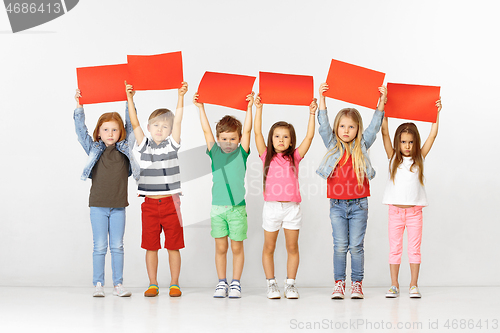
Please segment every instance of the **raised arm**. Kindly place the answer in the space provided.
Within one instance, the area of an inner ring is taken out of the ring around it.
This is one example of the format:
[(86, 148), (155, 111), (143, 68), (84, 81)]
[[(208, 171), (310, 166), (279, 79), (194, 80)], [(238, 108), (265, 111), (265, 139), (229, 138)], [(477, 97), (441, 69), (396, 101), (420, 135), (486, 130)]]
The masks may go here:
[(391, 159), (394, 153), (394, 149), (392, 145), (391, 140), (389, 133), (388, 126), (388, 118), (384, 117), (382, 124), (381, 130), (383, 141), (384, 146), (388, 159)]
[(312, 142), (314, 136), (315, 126), (315, 116), (317, 108), (318, 108), (317, 104), (317, 100), (318, 99), (314, 98), (309, 107), (309, 113), (310, 111), (306, 136), (302, 142), (297, 149), (298, 149), (299, 155), (303, 158), (309, 149)]
[(378, 133), (382, 125), (384, 114), (384, 110), (385, 104), (387, 100), (387, 89), (384, 85), (378, 88), (380, 95), (378, 105), (375, 111), (371, 121), (368, 127), (364, 130), (363, 135), (363, 139), (365, 140), (366, 148), (369, 149), (376, 139)]
[(133, 98), (135, 94), (135, 90), (133, 90), (133, 86), (129, 84), (125, 81), (126, 92), (127, 96), (127, 104), (126, 113), (128, 113), (133, 130), (137, 142), (137, 146), (141, 144), (144, 137), (144, 133), (140, 125), (134, 103)]
[(245, 118), (242, 131), (242, 137), (240, 143), (243, 149), (248, 153), (249, 151), (250, 142), (251, 138), (252, 120), (252, 107), (254, 103), (254, 92), (252, 92), (252, 93), (246, 96), (246, 101), (248, 101), (247, 112)]
[(260, 156), (266, 151), (267, 147), (264, 138), (262, 134), (262, 114), (263, 104), (261, 103), (261, 99), (258, 93), (255, 98), (256, 113), (255, 118), (254, 129), (255, 137), (255, 141), (259, 156)]
[(210, 151), (215, 143), (215, 139), (207, 117), (206, 114), (203, 103), (199, 103), (198, 101), (199, 93), (198, 95), (197, 91), (193, 97), (193, 102), (195, 106), (197, 106), (200, 112), (200, 120), (202, 129), (204, 133), (204, 136), (206, 141), (207, 149)]
[(187, 82), (182, 82), (182, 87), (178, 89), (178, 101), (174, 118), (173, 122), (172, 133), (172, 138), (173, 138), (175, 142), (180, 143), (181, 128), (181, 124), (183, 116), (184, 96), (188, 90), (188, 86)]
[(327, 83), (321, 83), (319, 90), (320, 100), (318, 114), (319, 133), (326, 147), (330, 149), (331, 146), (336, 144), (336, 138), (333, 134), (329, 121), (326, 108), (326, 103), (325, 96), (322, 94), (329, 89)]
[(431, 149), (436, 137), (437, 137), (439, 124), (439, 115), (442, 108), (441, 99), (439, 99), (436, 103), (436, 107), (438, 108), (438, 112), (436, 120), (436, 122), (432, 125), (430, 133), (427, 139), (421, 149), (421, 153), (424, 159), (426, 157), (430, 150)]
[(93, 138), (88, 134), (88, 130), (85, 124), (85, 116), (83, 108), (83, 105), (79, 103), (79, 98), (81, 98), (81, 92), (77, 88), (75, 96), (75, 99), (77, 103), (76, 109), (74, 111), (74, 117), (73, 115), (75, 126), (75, 130), (79, 141), (82, 146), (87, 154), (87, 156), (90, 152), (93, 141)]

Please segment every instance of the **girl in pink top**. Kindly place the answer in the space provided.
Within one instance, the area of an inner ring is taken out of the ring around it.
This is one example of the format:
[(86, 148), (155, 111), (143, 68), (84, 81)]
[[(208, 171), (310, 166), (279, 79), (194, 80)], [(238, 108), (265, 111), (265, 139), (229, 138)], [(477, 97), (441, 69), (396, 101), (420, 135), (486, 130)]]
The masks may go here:
[(301, 218), (300, 203), (301, 199), (298, 180), (298, 169), (299, 163), (307, 152), (313, 139), (315, 127), (315, 113), (317, 108), (316, 99), (312, 101), (309, 107), (310, 112), (306, 137), (297, 149), (295, 148), (296, 142), (295, 130), (291, 124), (281, 121), (274, 124), (269, 131), (267, 147), (262, 132), (262, 113), (263, 105), (258, 94), (255, 100), (256, 111), (254, 131), (256, 144), (259, 155), (264, 164), (264, 172), (263, 176), (264, 190), (263, 226), (264, 230), (264, 244), (262, 258), (268, 288), (267, 297), (273, 299), (281, 297), (274, 274), (274, 255), (279, 229), (283, 228), (285, 236), (287, 255), (287, 276), (284, 286), (284, 298), (300, 298), (295, 285), (295, 280), (299, 262), (298, 240)]

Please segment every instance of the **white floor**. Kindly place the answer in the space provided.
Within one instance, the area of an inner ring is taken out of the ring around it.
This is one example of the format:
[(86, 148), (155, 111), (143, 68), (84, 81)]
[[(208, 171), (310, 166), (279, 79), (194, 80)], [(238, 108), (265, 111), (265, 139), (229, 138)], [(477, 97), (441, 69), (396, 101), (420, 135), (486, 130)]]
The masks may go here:
[(134, 288), (132, 297), (124, 298), (112, 296), (111, 289), (106, 287), (106, 298), (92, 298), (92, 288), (72, 288), (0, 287), (0, 332), (6, 333), (17, 332), (209, 332), (311, 332), (316, 331), (365, 332), (410, 332), (415, 331), (450, 332), (500, 332), (500, 287), (448, 287), (421, 287), (422, 299), (410, 299), (405, 291), (398, 299), (384, 299), (385, 288), (364, 288), (365, 300), (330, 300), (331, 288), (299, 288), (301, 296), (299, 300), (267, 300), (263, 288), (245, 289), (242, 299), (212, 299), (212, 288), (184, 288), (182, 298), (169, 298), (167, 288), (162, 288), (159, 296), (154, 298), (144, 298), (142, 289)]

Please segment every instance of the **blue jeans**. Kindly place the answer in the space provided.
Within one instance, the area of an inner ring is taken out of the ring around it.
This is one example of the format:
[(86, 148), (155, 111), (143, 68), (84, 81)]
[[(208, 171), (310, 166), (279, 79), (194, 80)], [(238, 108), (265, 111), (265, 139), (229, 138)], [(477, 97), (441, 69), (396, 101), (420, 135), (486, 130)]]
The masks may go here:
[(125, 208), (90, 207), (90, 216), (92, 227), (94, 248), (93, 246), (93, 284), (96, 285), (99, 281), (104, 286), (105, 257), (108, 249), (108, 233), (109, 235), (109, 246), (111, 255), (112, 277), (114, 286), (122, 283), (123, 279), (124, 254), (123, 239), (125, 228)]
[(347, 252), (349, 251), (351, 255), (351, 281), (362, 281), (364, 277), (364, 238), (367, 226), (368, 210), (368, 201), (366, 197), (365, 198), (345, 200), (334, 199), (330, 199), (330, 217), (333, 231), (332, 233), (334, 245), (334, 256), (333, 260), (334, 266), (334, 277), (336, 281), (346, 279), (346, 262)]

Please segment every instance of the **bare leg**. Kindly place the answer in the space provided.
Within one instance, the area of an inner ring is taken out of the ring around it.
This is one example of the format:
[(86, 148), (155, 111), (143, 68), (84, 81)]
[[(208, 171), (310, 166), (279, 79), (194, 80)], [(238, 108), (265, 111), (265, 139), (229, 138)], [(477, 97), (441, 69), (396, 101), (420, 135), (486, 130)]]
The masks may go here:
[(171, 277), (171, 285), (177, 285), (180, 283), (178, 282), (179, 278), (181, 265), (181, 260), (180, 251), (178, 250), (167, 250), (169, 255), (169, 262)]
[(243, 241), (235, 241), (231, 240), (231, 247), (233, 255), (233, 280), (240, 280), (241, 278), (243, 268), (244, 264), (244, 252)]
[(418, 286), (418, 280), (420, 265), (419, 263), (410, 263), (411, 278), (410, 287), (410, 288), (414, 286)]
[(158, 251), (153, 251), (147, 250), (146, 253), (146, 266), (150, 284), (153, 284), (158, 285), (157, 279), (158, 259)]
[(227, 236), (219, 238), (215, 238), (215, 244), (216, 250), (215, 261), (217, 273), (219, 279), (225, 279), (226, 277), (227, 256), (228, 246), (228, 238)]
[(286, 248), (288, 256), (287, 261), (287, 279), (295, 279), (298, 270), (299, 262), (299, 251), (298, 244), (299, 230), (284, 229), (285, 238), (286, 244)]
[(391, 285), (392, 286), (396, 286), (399, 290), (399, 285), (398, 278), (399, 274), (400, 264), (390, 264)]
[(280, 230), (273, 232), (269, 232), (264, 230), (264, 243), (262, 257), (262, 261), (265, 274), (266, 278), (270, 279), (275, 277), (274, 272), (274, 254), (276, 245), (276, 241)]

